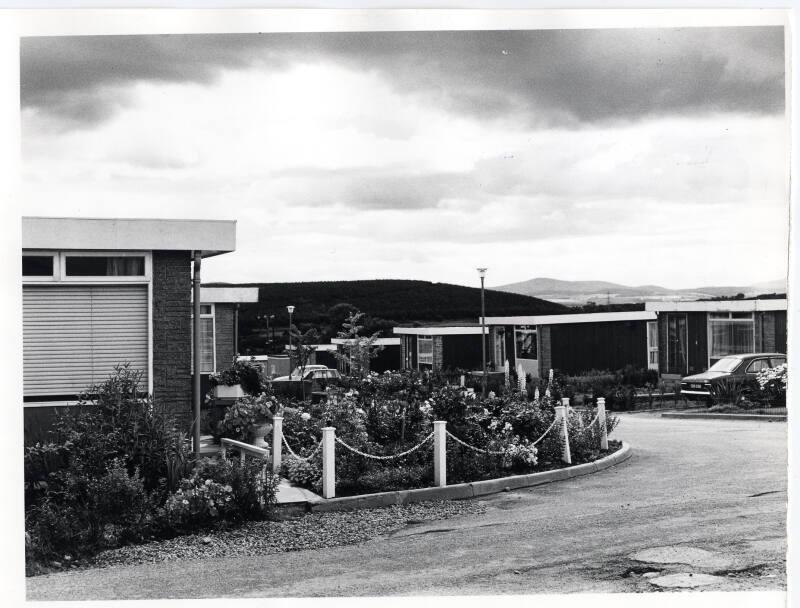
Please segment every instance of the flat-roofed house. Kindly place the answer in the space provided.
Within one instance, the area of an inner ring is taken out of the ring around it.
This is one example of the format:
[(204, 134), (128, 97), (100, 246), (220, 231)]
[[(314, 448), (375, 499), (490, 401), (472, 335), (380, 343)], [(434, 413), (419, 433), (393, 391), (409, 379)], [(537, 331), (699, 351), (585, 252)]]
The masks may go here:
[(143, 388), (165, 404), (183, 423), (192, 423), (192, 314), (193, 260), (198, 269), (201, 259), (235, 250), (236, 221), (26, 217), (22, 221), (23, 376), (26, 434), (47, 421), (55, 407), (66, 407), (75, 402), (80, 393), (107, 378), (117, 364), (128, 362), (143, 373)]
[(786, 353), (787, 341), (787, 299), (745, 299), (737, 300), (683, 302), (646, 302), (646, 310), (657, 315), (656, 343), (657, 363), (661, 376), (679, 377), (702, 372), (725, 355), (761, 352), (775, 352)]

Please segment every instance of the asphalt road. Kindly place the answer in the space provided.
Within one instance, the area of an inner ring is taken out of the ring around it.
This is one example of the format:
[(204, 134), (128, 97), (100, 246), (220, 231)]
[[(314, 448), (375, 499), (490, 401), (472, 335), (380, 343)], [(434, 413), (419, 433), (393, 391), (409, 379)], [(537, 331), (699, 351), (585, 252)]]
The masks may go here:
[[(669, 573), (715, 574), (714, 584), (701, 588), (718, 591), (785, 589), (787, 424), (743, 421), (663, 419), (649, 414), (625, 415), (615, 435), (633, 445), (633, 457), (617, 467), (585, 477), (479, 499), (487, 504), (487, 513), (409, 526), (400, 531), (359, 545), (248, 558), (192, 560), (61, 573), (27, 579), (28, 600), (312, 596), (440, 595), (655, 591), (652, 580)], [(708, 550), (711, 561), (705, 565), (649, 564), (631, 559), (631, 554), (648, 548), (675, 546)]]

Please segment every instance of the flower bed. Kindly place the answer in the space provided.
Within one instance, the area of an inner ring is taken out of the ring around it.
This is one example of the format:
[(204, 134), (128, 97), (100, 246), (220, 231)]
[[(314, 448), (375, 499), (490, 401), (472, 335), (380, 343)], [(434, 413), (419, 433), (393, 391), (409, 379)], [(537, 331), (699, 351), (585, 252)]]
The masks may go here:
[[(330, 389), (325, 402), (304, 405), (302, 409), (286, 408), (283, 430), (286, 441), (299, 458), (288, 454), (283, 461), (282, 474), (296, 484), (319, 493), (321, 489), (321, 452), (317, 449), (323, 426), (334, 426), (338, 439), (359, 452), (387, 458), (410, 450), (430, 436), (434, 419), (446, 421), (448, 432), (469, 446), (463, 445), (451, 438), (447, 441), (447, 483), (468, 482), (553, 469), (562, 466), (562, 444), (559, 433), (552, 430), (556, 401), (547, 393), (538, 399), (529, 400), (526, 393), (511, 390), (482, 399), (466, 388), (443, 385), (413, 372), (388, 372), (371, 375), (342, 389)], [(370, 459), (340, 444), (336, 448), (336, 496), (426, 487), (433, 484), (431, 441), (406, 455), (390, 459)], [(573, 465), (592, 461), (608, 453), (600, 451), (600, 429), (594, 421), (596, 410), (571, 411), (567, 421)], [(612, 432), (619, 420), (610, 414), (606, 420), (608, 434)], [(609, 452), (619, 446), (611, 445)]]

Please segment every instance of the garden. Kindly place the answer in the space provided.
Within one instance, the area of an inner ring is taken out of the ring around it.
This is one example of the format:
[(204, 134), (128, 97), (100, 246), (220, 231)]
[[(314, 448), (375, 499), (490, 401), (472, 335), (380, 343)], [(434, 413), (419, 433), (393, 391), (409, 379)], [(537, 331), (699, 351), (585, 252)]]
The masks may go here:
[[(109, 379), (88, 391), (82, 402), (60, 417), (47, 442), (25, 447), (26, 566), (29, 575), (81, 564), (124, 547), (149, 546), (209, 533), (229, 535), (262, 522), (259, 533), (269, 535), (285, 528), (274, 508), (279, 477), (320, 494), (322, 483), (322, 428), (336, 428), (336, 493), (340, 496), (434, 486), (432, 440), (434, 421), (445, 421), (449, 438), (446, 442), (446, 474), (448, 483), (469, 482), (564, 467), (564, 425), (568, 436), (572, 464), (588, 463), (620, 448), (620, 442), (612, 441), (602, 450), (602, 420), (591, 398), (585, 396), (580, 407), (566, 408), (566, 419), (557, 424), (557, 408), (572, 389), (556, 375), (541, 383), (516, 384), (511, 376), (484, 397), (474, 388), (456, 383), (447, 374), (404, 372), (369, 373), (367, 365), (355, 366), (339, 385), (327, 387), (324, 399), (312, 401), (276, 395), (257, 366), (244, 360), (221, 373), (216, 381), (242, 384), (245, 394), (228, 407), (219, 420), (207, 422), (217, 439), (228, 438), (249, 442), (265, 438), (271, 442), (270, 422), (281, 415), (285, 449), (279, 476), (272, 473), (271, 461), (259, 458), (195, 458), (190, 439), (165, 407), (140, 390), (141, 373), (122, 364)], [(460, 510), (431, 505), (429, 517), (450, 516)], [(606, 435), (619, 424), (617, 416), (604, 417)]]

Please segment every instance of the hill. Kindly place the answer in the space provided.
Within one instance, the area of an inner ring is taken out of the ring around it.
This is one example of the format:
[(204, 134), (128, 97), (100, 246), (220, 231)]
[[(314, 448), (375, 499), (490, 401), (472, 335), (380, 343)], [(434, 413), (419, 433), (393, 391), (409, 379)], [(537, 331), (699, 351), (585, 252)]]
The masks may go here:
[(632, 286), (603, 281), (566, 281), (549, 278), (535, 278), (530, 280), (496, 287), (493, 289), (542, 298), (568, 305), (580, 305), (588, 302), (605, 303), (632, 303), (662, 300), (684, 301), (722, 297), (733, 297), (739, 294), (749, 297), (768, 292), (785, 292), (787, 282), (783, 279), (746, 286), (707, 286), (683, 289), (673, 289), (655, 285)]
[[(405, 325), (449, 322), (476, 323), (480, 315), (480, 289), (450, 284), (408, 280), (363, 280), (345, 281), (281, 283), (209, 283), (204, 286), (259, 287), (259, 300), (258, 304), (242, 304), (240, 308), (240, 351), (245, 352), (266, 340), (266, 324), (256, 317), (267, 314), (276, 316), (270, 322), (272, 330), (276, 333), (276, 342), (282, 342), (282, 335), (288, 324), (287, 304), (296, 306), (292, 321), (302, 330), (313, 326), (322, 330), (324, 342), (334, 335), (347, 311), (345, 307), (331, 308), (340, 304), (346, 304), (367, 314), (367, 331), (380, 331), (387, 336), (391, 335), (391, 327), (401, 324)], [(570, 312), (565, 306), (533, 297), (493, 290), (485, 290), (486, 316), (507, 315), (555, 314)]]

